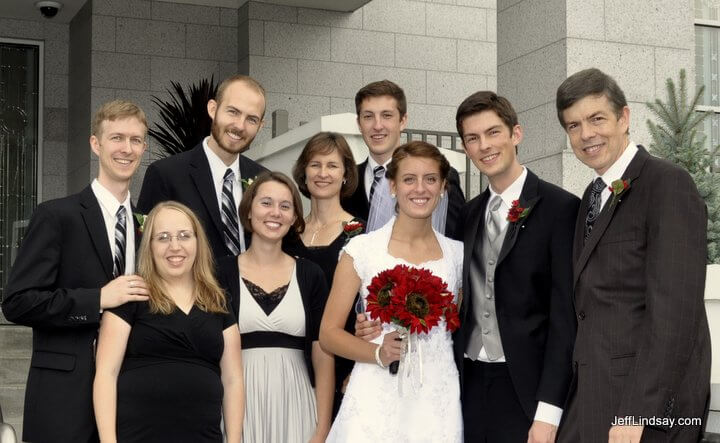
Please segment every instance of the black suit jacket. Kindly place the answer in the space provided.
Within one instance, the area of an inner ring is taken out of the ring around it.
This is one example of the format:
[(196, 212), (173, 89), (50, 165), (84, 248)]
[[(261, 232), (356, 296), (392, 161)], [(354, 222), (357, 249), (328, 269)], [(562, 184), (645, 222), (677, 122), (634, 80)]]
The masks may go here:
[[(365, 173), (368, 163), (368, 159), (357, 165), (358, 173), (358, 185), (354, 193), (341, 201), (343, 208), (352, 215), (363, 220), (368, 220), (369, 214), (369, 205), (365, 185)], [(456, 230), (457, 219), (461, 209), (465, 203), (465, 197), (460, 186), (458, 171), (451, 167), (448, 175), (447, 190), (449, 200), (445, 231), (445, 235), (450, 235)]]
[[(704, 303), (707, 246), (706, 242), (707, 214), (705, 205), (688, 173), (677, 166), (652, 156), (641, 146), (622, 177), (630, 182), (629, 188), (614, 201), (611, 196), (596, 220), (591, 234), (583, 245), (583, 231), (591, 186), (586, 189), (577, 219), (574, 243), (574, 283), (578, 328), (573, 358), (577, 369), (573, 391), (559, 435), (561, 442), (582, 442), (606, 441), (613, 417), (704, 417), (707, 411), (710, 381), (710, 339)], [(659, 426), (643, 431), (643, 441), (699, 441), (700, 426)]]
[[(529, 170), (519, 200), (520, 207), (530, 208), (529, 215), (508, 227), (495, 270), (496, 311), (503, 349), (515, 391), (526, 415), (532, 421), (539, 400), (562, 408), (572, 376), (571, 357), (576, 325), (572, 302), (572, 243), (573, 229), (579, 204), (578, 198), (556, 186), (541, 180)], [(460, 308), (461, 327), (453, 336), (456, 362), (463, 382), (463, 359), (466, 346), (475, 323), (472, 311), (473, 295), (469, 282), (470, 261), (477, 241), (482, 243), (486, 206), (490, 193), (487, 189), (463, 207), (455, 238), (464, 242), (463, 297)], [(467, 410), (468, 399), (462, 399), (466, 414), (473, 412)]]
[[(165, 158), (152, 163), (146, 170), (138, 202), (138, 209), (145, 214), (149, 213), (156, 204), (163, 201), (172, 200), (182, 203), (189, 207), (201, 221), (216, 260), (232, 254), (224, 242), (220, 212), (216, 193), (208, 160), (201, 143), (192, 150)], [(251, 179), (267, 169), (252, 160), (240, 154), (239, 161), (240, 174), (242, 179)], [(245, 233), (245, 245), (249, 246), (251, 237), (249, 233)]]
[[(10, 321), (33, 328), (33, 349), (24, 408), (23, 440), (33, 442), (85, 442), (98, 440), (92, 405), (92, 386), (95, 368), (94, 345), (100, 318), (100, 289), (113, 278), (112, 254), (101, 209), (89, 185), (81, 193), (40, 204), (34, 212), (9, 277), (2, 306), (5, 317)], [(136, 250), (140, 236), (136, 234)]]

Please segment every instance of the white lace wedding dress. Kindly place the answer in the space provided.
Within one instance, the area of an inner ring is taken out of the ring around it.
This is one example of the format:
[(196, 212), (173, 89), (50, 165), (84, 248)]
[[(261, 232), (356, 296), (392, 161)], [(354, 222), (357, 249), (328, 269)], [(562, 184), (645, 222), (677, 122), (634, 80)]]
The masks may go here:
[[(462, 442), (462, 419), (458, 373), (454, 360), (451, 334), (446, 331), (444, 319), (427, 334), (418, 334), (416, 341), (418, 345), (415, 352), (409, 357), (411, 372), (407, 377), (402, 363), (396, 376), (374, 364), (356, 363), (352, 372), (341, 407), (326, 442), (398, 442), (417, 443)], [(400, 264), (428, 269), (447, 283), (450, 291), (457, 296), (462, 273), (463, 244), (435, 232), (443, 253), (443, 258), (416, 265), (390, 255), (387, 248), (394, 222), (394, 217), (381, 229), (355, 237), (345, 246), (344, 251), (353, 258), (355, 271), (361, 279), (361, 294), (364, 300), (368, 294), (367, 288), (373, 277), (382, 271)], [(382, 335), (372, 342), (381, 344), (383, 335), (395, 329), (388, 324), (384, 324)], [(398, 386), (402, 377), (402, 389)]]

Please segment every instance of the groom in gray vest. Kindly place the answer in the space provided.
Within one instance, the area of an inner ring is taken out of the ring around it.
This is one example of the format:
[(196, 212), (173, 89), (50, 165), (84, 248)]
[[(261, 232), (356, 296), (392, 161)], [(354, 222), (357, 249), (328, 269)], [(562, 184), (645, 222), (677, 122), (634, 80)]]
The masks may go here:
[(468, 157), (489, 180), (488, 188), (464, 206), (459, 217), (455, 238), (464, 242), (463, 288), (460, 309), (461, 327), (454, 335), (455, 356), (460, 374), (464, 421), (464, 434), (466, 442), (511, 443), (554, 442), (572, 374), (571, 359), (576, 326), (572, 300), (572, 239), (579, 198), (543, 180), (517, 161), (517, 147), (524, 135), (516, 114), (508, 100), (489, 91), (480, 91), (470, 96), (459, 106), (456, 116), (457, 129)]

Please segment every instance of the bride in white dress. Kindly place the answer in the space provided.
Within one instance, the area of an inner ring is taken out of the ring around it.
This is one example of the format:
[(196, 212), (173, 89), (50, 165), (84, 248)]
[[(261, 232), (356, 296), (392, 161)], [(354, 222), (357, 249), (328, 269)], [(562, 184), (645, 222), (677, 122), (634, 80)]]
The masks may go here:
[(401, 365), (397, 375), (391, 375), (387, 368), (391, 362), (400, 359), (404, 343), (396, 340), (398, 334), (390, 324), (384, 324), (381, 336), (369, 342), (353, 336), (343, 329), (356, 295), (360, 291), (363, 303), (368, 295), (367, 287), (375, 275), (399, 264), (428, 269), (448, 284), (448, 289), (457, 297), (462, 271), (462, 243), (446, 238), (432, 228), (431, 215), (445, 189), (449, 164), (436, 147), (423, 142), (416, 141), (398, 147), (386, 171), (392, 193), (396, 195), (398, 215), (377, 231), (355, 237), (345, 246), (335, 273), (333, 285), (321, 324), (320, 343), (325, 350), (356, 361), (337, 417), (326, 442), (462, 442), (462, 419), (458, 373), (454, 360), (451, 334), (447, 331), (444, 319), (426, 334), (418, 334), (413, 344), (413, 357)]

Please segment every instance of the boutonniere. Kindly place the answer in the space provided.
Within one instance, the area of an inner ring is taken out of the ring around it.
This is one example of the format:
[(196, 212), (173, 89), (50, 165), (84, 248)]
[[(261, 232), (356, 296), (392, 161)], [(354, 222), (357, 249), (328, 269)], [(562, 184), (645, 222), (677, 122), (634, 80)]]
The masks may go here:
[(348, 222), (342, 222), (343, 226), (343, 232), (346, 237), (345, 243), (349, 242), (351, 238), (362, 233), (365, 227), (361, 222), (355, 221)]
[(519, 200), (514, 200), (511, 207), (508, 212), (506, 220), (512, 223), (516, 223), (521, 220), (527, 217), (530, 211), (530, 208), (526, 208), (519, 205)]
[(253, 177), (253, 178), (246, 179), (242, 179), (240, 180), (242, 188), (243, 192), (244, 191), (250, 186), (251, 186), (256, 178), (257, 177)]
[(618, 179), (613, 181), (609, 187), (613, 197), (611, 201), (611, 206), (615, 204), (619, 200), (621, 195), (627, 191), (630, 187), (631, 181), (632, 180)]
[(142, 234), (144, 230), (144, 225), (146, 221), (147, 217), (147, 215), (139, 213), (133, 213), (134, 217), (138, 224), (138, 228), (137, 230), (139, 234)]

